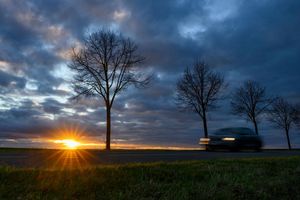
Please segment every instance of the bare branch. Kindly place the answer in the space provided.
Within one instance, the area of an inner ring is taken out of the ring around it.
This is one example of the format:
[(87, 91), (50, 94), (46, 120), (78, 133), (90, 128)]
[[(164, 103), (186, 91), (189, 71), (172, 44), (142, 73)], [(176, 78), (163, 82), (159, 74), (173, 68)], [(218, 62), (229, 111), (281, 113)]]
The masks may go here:
[(269, 109), (268, 113), (268, 117), (269, 121), (273, 123), (276, 127), (289, 130), (289, 127), (290, 129), (292, 123), (293, 123), (297, 113), (296, 108), (288, 102), (286, 101), (282, 98), (278, 98), (277, 100), (272, 103), (271, 109)]
[(257, 82), (249, 80), (250, 81), (245, 81), (244, 84), (233, 93), (231, 100), (232, 113), (236, 115), (243, 116), (254, 124), (256, 133), (258, 134), (258, 130), (257, 125), (259, 121), (259, 116), (265, 112), (267, 111), (267, 109), (274, 100), (274, 99), (267, 97), (265, 88), (261, 86)]
[[(138, 72), (137, 66), (145, 59), (137, 54), (137, 47), (129, 38), (125, 38), (121, 35), (111, 31), (101, 30), (100, 31), (93, 33), (86, 38), (83, 48), (77, 52), (73, 48), (72, 59), (72, 63), (68, 66), (76, 72), (75, 80), (76, 84), (80, 84), (85, 87), (89, 91), (94, 93), (92, 94), (98, 93), (108, 104), (111, 107), (118, 93), (122, 91), (132, 84), (136, 86), (142, 86), (148, 84), (150, 79), (148, 75), (143, 79), (141, 78), (143, 73)], [(75, 96), (86, 94), (81, 91)]]
[(295, 110), (296, 113), (294, 117), (293, 121), (297, 126), (300, 130), (300, 104), (298, 104), (295, 106), (296, 112)]
[(275, 126), (284, 130), (287, 137), (287, 138), (289, 149), (291, 149), (291, 146), (289, 136), (289, 131), (294, 121), (297, 116), (297, 111), (296, 107), (291, 104), (283, 99), (284, 98), (277, 98), (272, 104), (271, 109), (269, 109), (268, 113), (268, 117), (269, 121), (273, 123)]
[(204, 123), (205, 135), (207, 137), (206, 122), (206, 112), (216, 108), (216, 104), (218, 100), (222, 99), (220, 95), (221, 93), (226, 87), (223, 76), (220, 74), (211, 70), (204, 62), (196, 61), (192, 69), (187, 68), (184, 73), (182, 78), (178, 81), (177, 86), (177, 93), (176, 100), (179, 107), (184, 109), (191, 110), (199, 114)]

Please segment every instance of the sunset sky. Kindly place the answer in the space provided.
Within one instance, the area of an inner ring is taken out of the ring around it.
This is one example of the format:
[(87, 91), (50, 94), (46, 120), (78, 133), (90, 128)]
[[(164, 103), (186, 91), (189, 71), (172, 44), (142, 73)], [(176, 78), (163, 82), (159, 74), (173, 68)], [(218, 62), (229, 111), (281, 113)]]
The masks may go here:
[[(202, 123), (195, 113), (178, 111), (175, 102), (176, 82), (186, 67), (192, 65), (195, 58), (203, 59), (217, 71), (223, 73), (229, 85), (227, 95), (244, 81), (250, 79), (257, 81), (266, 87), (269, 95), (275, 96), (279, 95), (294, 103), (300, 102), (300, 0), (198, 0), (155, 0), (151, 1), (131, 0), (126, 1), (116, 0), (102, 1), (88, 0), (0, 0), (0, 147), (42, 147), (47, 148), (56, 147), (53, 141), (68, 137), (75, 137), (85, 142), (86, 146), (102, 148), (105, 137), (105, 108), (101, 99), (83, 99), (77, 102), (69, 100), (73, 93), (70, 84), (73, 76), (67, 66), (70, 60), (70, 51), (72, 47), (81, 47), (84, 36), (101, 28), (111, 29), (129, 37), (138, 44), (140, 52), (146, 59), (142, 67), (147, 72), (155, 74), (151, 85), (145, 89), (129, 88), (118, 96), (112, 110), (112, 146), (121, 148), (150, 147), (184, 147), (189, 148), (198, 147), (199, 138), (203, 136)], [(222, 127), (239, 126), (252, 127), (252, 124), (239, 117), (231, 115), (229, 100), (219, 102), (220, 109), (209, 113), (208, 128), (210, 132)], [(286, 140), (283, 131), (273, 127), (267, 120), (262, 120), (259, 129), (267, 147), (286, 147)], [(292, 147), (300, 147), (300, 130), (293, 129), (290, 134)]]

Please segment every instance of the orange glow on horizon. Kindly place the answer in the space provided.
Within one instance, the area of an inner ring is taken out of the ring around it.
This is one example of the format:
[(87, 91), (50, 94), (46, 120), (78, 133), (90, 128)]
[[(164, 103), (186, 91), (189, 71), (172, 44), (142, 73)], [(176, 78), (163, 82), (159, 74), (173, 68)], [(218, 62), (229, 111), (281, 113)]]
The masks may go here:
[[(62, 149), (68, 149), (72, 150), (77, 149), (105, 149), (105, 142), (102, 137), (90, 136), (86, 133), (85, 128), (79, 126), (75, 124), (62, 124), (55, 130), (50, 131), (53, 133), (52, 137), (43, 139), (47, 143), (47, 148)], [(200, 150), (204, 148), (200, 147), (195, 147), (173, 146), (160, 145), (150, 144), (140, 144), (128, 143), (124, 139), (121, 143), (117, 140), (112, 139), (111, 144), (111, 149), (117, 149), (140, 150)], [(40, 138), (39, 141), (43, 140)]]
[[(79, 149), (99, 149), (97, 150), (105, 149), (105, 143), (103, 142), (93, 142), (96, 140), (89, 138), (89, 141), (87, 138), (84, 140), (77, 139), (73, 139), (67, 138), (69, 139), (58, 139), (52, 140), (54, 139), (45, 140), (47, 141), (53, 144), (56, 144), (60, 146), (50, 145), (49, 147), (53, 146), (53, 148), (58, 149), (68, 149), (72, 150)], [(117, 150), (123, 150), (121, 149), (128, 150), (202, 150), (205, 148), (198, 146), (200, 147), (191, 147), (171, 146), (165, 146), (153, 145), (141, 144), (121, 143), (116, 143), (112, 142), (111, 144), (111, 148)]]

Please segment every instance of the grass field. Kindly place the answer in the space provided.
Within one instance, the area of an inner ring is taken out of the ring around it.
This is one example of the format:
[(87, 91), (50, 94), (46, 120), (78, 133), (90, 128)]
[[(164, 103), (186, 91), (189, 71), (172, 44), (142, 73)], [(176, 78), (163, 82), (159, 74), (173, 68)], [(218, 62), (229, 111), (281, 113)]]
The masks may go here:
[(217, 160), (168, 163), (132, 164), (124, 165), (102, 166), (79, 170), (68, 170), (26, 169), (22, 169), (7, 167), (0, 167), (0, 199), (94, 199), (194, 199), (300, 199), (300, 157), (289, 157), (287, 158), (247, 159)]

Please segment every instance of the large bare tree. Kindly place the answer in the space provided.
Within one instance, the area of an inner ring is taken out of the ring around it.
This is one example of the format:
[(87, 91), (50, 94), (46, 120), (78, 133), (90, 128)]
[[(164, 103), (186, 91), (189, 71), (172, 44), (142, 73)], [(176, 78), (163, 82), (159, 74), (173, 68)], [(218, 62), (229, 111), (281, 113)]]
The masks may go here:
[(72, 57), (72, 61), (69, 67), (76, 72), (74, 84), (74, 89), (77, 94), (75, 98), (83, 95), (86, 96), (92, 96), (97, 95), (101, 97), (104, 101), (106, 109), (106, 149), (110, 151), (111, 131), (111, 110), (117, 95), (122, 91), (132, 84), (136, 86), (145, 86), (149, 81), (149, 77), (145, 77), (145, 74), (138, 71), (138, 65), (145, 59), (137, 53), (137, 46), (131, 39), (123, 37), (122, 35), (109, 30), (101, 30), (96, 32), (95, 32), (86, 37), (83, 47), (79, 50), (73, 49)]
[(297, 114), (297, 112), (296, 107), (291, 104), (282, 98), (278, 98), (272, 103), (271, 107), (268, 112), (268, 117), (269, 121), (273, 123), (277, 127), (285, 130), (286, 138), (287, 138), (288, 148), (291, 149), (290, 139), (289, 135), (289, 131), (292, 125)]
[(266, 89), (257, 82), (249, 80), (245, 81), (243, 85), (234, 91), (231, 100), (232, 113), (236, 115), (243, 116), (254, 124), (255, 131), (258, 136), (258, 128), (259, 118), (263, 113), (267, 111), (268, 106), (272, 103), (273, 99), (268, 97), (266, 93)]
[(199, 115), (203, 122), (204, 136), (208, 138), (207, 116), (207, 112), (215, 108), (218, 100), (220, 100), (222, 91), (226, 86), (223, 75), (219, 73), (215, 72), (206, 64), (204, 62), (196, 61), (192, 69), (187, 68), (184, 73), (182, 78), (178, 81), (177, 86), (177, 95), (176, 99), (178, 104), (180, 108), (191, 110), (195, 112)]

